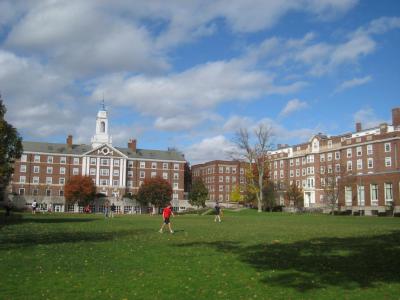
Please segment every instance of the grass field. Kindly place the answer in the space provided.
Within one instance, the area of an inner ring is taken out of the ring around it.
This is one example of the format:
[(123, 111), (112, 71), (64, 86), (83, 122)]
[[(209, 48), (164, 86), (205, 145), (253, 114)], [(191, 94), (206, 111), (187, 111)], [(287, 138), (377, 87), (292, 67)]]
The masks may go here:
[(269, 299), (400, 299), (400, 218), (335, 216), (315, 215), (291, 215), (279, 213), (262, 213), (246, 210), (239, 212), (226, 212), (222, 223), (213, 223), (213, 216), (184, 215), (173, 218), (174, 234), (158, 233), (162, 218), (147, 216), (118, 216), (113, 219), (105, 219), (99, 215), (44, 215), (16, 214), (6, 225), (3, 216), (0, 222), (0, 299)]

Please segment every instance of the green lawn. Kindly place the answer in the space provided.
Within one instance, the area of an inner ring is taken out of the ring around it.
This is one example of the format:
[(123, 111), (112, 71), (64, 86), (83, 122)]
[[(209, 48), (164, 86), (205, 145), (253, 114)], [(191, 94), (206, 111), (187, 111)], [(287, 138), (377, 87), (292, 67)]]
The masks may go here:
[(173, 218), (174, 234), (158, 233), (162, 217), (140, 216), (118, 216), (113, 219), (105, 219), (99, 215), (72, 215), (62, 214), (44, 215), (16, 214), (6, 225), (3, 215), (0, 220), (0, 299), (237, 299), (400, 299), (400, 218), (335, 216), (315, 215), (291, 215), (279, 213), (261, 213), (247, 210), (239, 212), (226, 212), (222, 223), (213, 223), (213, 216), (184, 215)]

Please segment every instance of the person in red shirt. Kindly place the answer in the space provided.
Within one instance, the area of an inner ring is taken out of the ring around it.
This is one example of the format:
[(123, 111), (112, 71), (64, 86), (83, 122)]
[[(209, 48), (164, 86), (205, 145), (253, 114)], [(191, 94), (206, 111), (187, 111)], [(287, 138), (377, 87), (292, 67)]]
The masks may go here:
[(170, 204), (165, 208), (163, 210), (163, 223), (159, 231), (161, 233), (162, 233), (165, 226), (167, 224), (170, 231), (170, 233), (174, 233), (174, 232), (171, 227), (170, 219), (171, 215), (174, 216), (173, 209), (171, 204)]

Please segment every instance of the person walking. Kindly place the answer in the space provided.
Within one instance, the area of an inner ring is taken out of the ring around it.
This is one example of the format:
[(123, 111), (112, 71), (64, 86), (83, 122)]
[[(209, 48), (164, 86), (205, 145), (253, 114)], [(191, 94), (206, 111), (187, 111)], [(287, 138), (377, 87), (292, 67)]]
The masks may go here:
[(220, 207), (218, 202), (216, 202), (215, 211), (216, 215), (214, 220), (216, 223), (218, 219), (219, 222), (221, 222), (222, 208)]
[(32, 208), (32, 214), (36, 214), (36, 210), (38, 205), (35, 199), (34, 200), (31, 206)]
[(163, 210), (163, 214), (162, 212), (163, 218), (163, 223), (159, 231), (161, 233), (163, 233), (163, 228), (164, 230), (165, 225), (168, 225), (168, 227), (170, 231), (171, 234), (174, 233), (174, 232), (171, 227), (170, 219), (171, 215), (174, 216), (172, 205), (169, 202), (169, 205), (165, 208)]
[(116, 212), (116, 207), (114, 203), (112, 203), (111, 208), (111, 218), (115, 217), (114, 216), (115, 210)]
[(109, 201), (107, 200), (105, 203), (104, 211), (105, 217), (106, 218), (110, 217), (109, 216), (109, 209), (110, 209), (109, 205)]

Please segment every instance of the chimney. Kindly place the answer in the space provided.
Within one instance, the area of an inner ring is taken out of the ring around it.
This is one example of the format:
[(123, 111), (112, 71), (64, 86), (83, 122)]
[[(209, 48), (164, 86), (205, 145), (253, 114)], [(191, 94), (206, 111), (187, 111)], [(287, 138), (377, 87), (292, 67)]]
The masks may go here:
[(128, 142), (128, 148), (132, 150), (134, 152), (136, 152), (136, 146), (137, 142), (136, 139), (130, 139)]
[(362, 131), (362, 124), (359, 122), (357, 122), (356, 125), (356, 132), (358, 132)]
[(400, 126), (400, 107), (396, 108), (393, 108), (392, 111), (392, 124), (395, 128), (396, 127)]
[(68, 135), (67, 139), (66, 140), (67, 145), (70, 147), (72, 147), (73, 141), (73, 136), (72, 135)]

